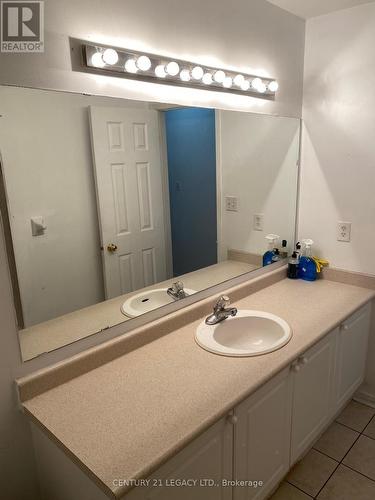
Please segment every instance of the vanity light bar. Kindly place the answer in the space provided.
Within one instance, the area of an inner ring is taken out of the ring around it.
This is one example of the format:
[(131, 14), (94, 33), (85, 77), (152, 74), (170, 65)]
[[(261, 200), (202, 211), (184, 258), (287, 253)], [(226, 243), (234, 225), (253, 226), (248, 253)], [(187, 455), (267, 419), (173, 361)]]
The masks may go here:
[(87, 68), (113, 76), (120, 76), (148, 81), (193, 87), (210, 90), (216, 90), (273, 99), (279, 87), (276, 80), (259, 76), (211, 67), (186, 61), (123, 49), (94, 44), (84, 43), (83, 47), (84, 63)]

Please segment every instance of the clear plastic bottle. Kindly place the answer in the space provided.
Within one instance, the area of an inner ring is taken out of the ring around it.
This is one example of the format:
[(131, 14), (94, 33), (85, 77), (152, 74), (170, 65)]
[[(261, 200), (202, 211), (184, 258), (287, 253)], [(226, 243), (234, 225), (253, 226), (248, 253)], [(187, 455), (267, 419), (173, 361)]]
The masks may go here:
[(288, 257), (287, 244), (287, 240), (283, 239), (285, 240), (282, 240), (282, 248), (280, 252), (281, 259), (282, 258), (286, 258)]
[(305, 240), (301, 240), (305, 247), (303, 254), (300, 258), (299, 265), (299, 277), (304, 280), (309, 281), (315, 281), (317, 277), (317, 271), (316, 264), (312, 257), (312, 252), (311, 248), (314, 242), (310, 238)]
[(272, 234), (266, 235), (266, 239), (268, 243), (268, 250), (264, 253), (263, 258), (263, 266), (266, 266), (272, 264), (272, 260), (274, 256), (275, 252), (276, 241), (280, 238), (278, 235)]

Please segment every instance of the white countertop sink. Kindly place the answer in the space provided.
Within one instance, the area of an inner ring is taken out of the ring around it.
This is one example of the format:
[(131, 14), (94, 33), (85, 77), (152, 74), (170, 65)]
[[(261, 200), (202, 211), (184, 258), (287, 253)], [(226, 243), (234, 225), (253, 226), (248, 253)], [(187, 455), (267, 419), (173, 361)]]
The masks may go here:
[(196, 331), (195, 339), (199, 346), (206, 350), (223, 356), (244, 357), (262, 355), (279, 349), (288, 343), (292, 336), (292, 332), (289, 324), (279, 317), (271, 313), (253, 310), (239, 310), (235, 317), (230, 317), (215, 325), (208, 325), (204, 322), (200, 323)]
[[(163, 306), (174, 302), (174, 299), (167, 294), (167, 288), (161, 288), (157, 289), (153, 289), (141, 292), (130, 297), (121, 305), (121, 312), (128, 317), (133, 318)], [(188, 296), (197, 292), (191, 289), (185, 288), (184, 290)]]

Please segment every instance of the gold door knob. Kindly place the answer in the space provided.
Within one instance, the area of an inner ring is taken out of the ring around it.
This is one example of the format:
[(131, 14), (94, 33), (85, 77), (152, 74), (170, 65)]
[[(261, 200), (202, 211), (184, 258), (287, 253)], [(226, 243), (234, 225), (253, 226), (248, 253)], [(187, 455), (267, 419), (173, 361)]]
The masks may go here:
[(110, 243), (109, 245), (108, 243), (107, 250), (108, 252), (112, 253), (116, 252), (117, 248), (118, 248), (116, 244)]

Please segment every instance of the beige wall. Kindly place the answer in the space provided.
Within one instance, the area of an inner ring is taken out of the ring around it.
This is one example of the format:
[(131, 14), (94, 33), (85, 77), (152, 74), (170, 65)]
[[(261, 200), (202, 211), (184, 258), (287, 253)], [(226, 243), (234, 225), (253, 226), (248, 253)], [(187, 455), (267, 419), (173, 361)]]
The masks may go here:
[[(0, 54), (0, 83), (59, 89), (140, 99), (162, 101), (193, 105), (255, 111), (301, 117), (304, 34), (304, 21), (272, 5), (264, 0), (234, 0), (230, 2), (222, 0), (157, 0), (107, 0), (103, 1), (83, 0), (46, 0), (45, 5), (45, 54), (18, 55)], [(223, 93), (180, 88), (116, 78), (102, 77), (72, 71), (68, 36), (178, 57), (184, 59), (246, 71), (263, 71), (280, 81), (280, 90), (275, 102)]]
[[(314, 253), (328, 259), (333, 266), (349, 270), (375, 275), (375, 198), (374, 194), (375, 178), (375, 152), (374, 143), (375, 121), (375, 74), (374, 57), (375, 35), (375, 3), (365, 5), (309, 20), (306, 27), (306, 40), (303, 118), (304, 122), (302, 149), (302, 176), (301, 180), (299, 238), (313, 238), (316, 243)], [(375, 322), (370, 341), (366, 392), (375, 399), (375, 373), (372, 367), (375, 362)], [(338, 221), (352, 221), (351, 243), (337, 242), (336, 227)]]
[[(374, 223), (375, 205), (374, 189), (375, 183), (374, 113), (375, 105), (375, 72), (374, 59), (375, 33), (375, 4), (371, 3), (307, 21), (303, 119), (304, 123), (302, 150), (302, 170), (300, 204), (300, 237), (313, 239), (316, 243), (316, 252), (330, 261), (333, 266), (350, 270), (375, 274), (375, 261), (374, 257), (375, 239)], [(337, 221), (352, 221), (352, 237), (350, 243), (338, 242), (336, 238)]]
[(12, 500), (36, 500), (36, 491), (35, 470), (30, 432), (27, 423), (18, 407), (14, 384), (14, 379), (17, 375), (21, 361), (20, 357), (14, 311), (13, 306), (9, 273), (7, 265), (2, 223), (0, 219), (0, 493), (1, 498)]

